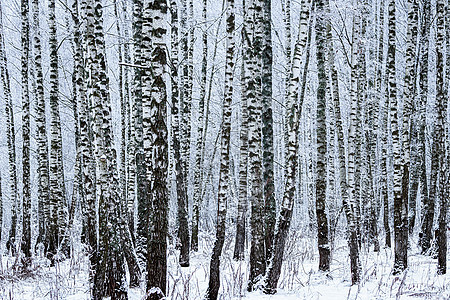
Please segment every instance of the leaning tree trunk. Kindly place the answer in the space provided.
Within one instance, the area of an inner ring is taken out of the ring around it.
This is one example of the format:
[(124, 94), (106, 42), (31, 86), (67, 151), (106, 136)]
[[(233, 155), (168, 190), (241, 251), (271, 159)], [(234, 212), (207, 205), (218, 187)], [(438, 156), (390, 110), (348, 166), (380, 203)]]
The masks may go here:
[(221, 151), (219, 183), (216, 234), (216, 238), (213, 249), (210, 266), (210, 275), (208, 287), (205, 299), (213, 300), (217, 300), (220, 284), (220, 259), (225, 238), (225, 230), (227, 207), (227, 200), (230, 194), (230, 145), (231, 117), (232, 111), (231, 107), (233, 95), (233, 81), (234, 61), (235, 39), (234, 35), (235, 27), (235, 23), (234, 0), (226, 0), (226, 31), (227, 35), (226, 48), (225, 73), (224, 104), (223, 102), (223, 120), (221, 142)]
[(168, 222), (168, 140), (167, 117), (167, 96), (165, 70), (167, 62), (166, 46), (167, 31), (166, 27), (167, 3), (163, 0), (157, 0), (145, 4), (143, 14), (143, 61), (147, 62), (146, 67), (143, 71), (142, 83), (143, 87), (143, 116), (145, 160), (147, 167), (147, 180), (148, 184), (146, 198), (149, 210), (149, 228), (147, 244), (148, 249), (147, 262), (147, 299), (163, 299), (167, 294), (166, 286), (167, 282), (167, 244)]
[(21, 46), (22, 54), (21, 59), (22, 91), (22, 125), (23, 147), (22, 170), (23, 192), (23, 233), (21, 245), (21, 249), (25, 255), (25, 259), (31, 259), (31, 248), (31, 189), (30, 166), (30, 100), (28, 83), (29, 61), (29, 4), (27, 0), (21, 0), (21, 16), (22, 20), (21, 37)]
[(286, 240), (291, 223), (295, 192), (295, 177), (297, 173), (297, 155), (298, 143), (299, 121), (301, 114), (303, 104), (297, 101), (299, 93), (300, 83), (300, 79), (302, 68), (302, 58), (308, 36), (308, 22), (310, 11), (310, 1), (306, 0), (302, 0), (301, 7), (299, 34), (294, 51), (294, 56), (291, 64), (292, 68), (290, 76), (289, 92), (287, 101), (288, 105), (288, 130), (289, 134), (288, 143), (286, 179), (286, 185), (280, 211), (277, 222), (277, 226), (275, 234), (272, 254), (267, 271), (264, 292), (270, 294), (276, 293), (277, 284), (280, 276)]
[(87, 64), (87, 71), (90, 75), (88, 81), (88, 90), (87, 101), (92, 104), (92, 126), (95, 148), (94, 156), (96, 163), (96, 181), (98, 197), (99, 234), (97, 256), (98, 261), (95, 267), (95, 271), (92, 295), (93, 300), (99, 300), (106, 296), (112, 299), (127, 299), (127, 288), (122, 282), (126, 282), (125, 273), (120, 221), (122, 217), (121, 205), (122, 195), (119, 191), (119, 182), (116, 159), (116, 152), (113, 146), (111, 111), (111, 102), (109, 92), (109, 80), (106, 73), (105, 43), (103, 29), (103, 8), (100, 0), (90, 0), (85, 7), (86, 22)]
[(7, 62), (4, 35), (2, 11), (1, 2), (0, 3), (0, 73), (5, 101), (6, 134), (8, 151), (8, 167), (10, 187), (11, 217), (11, 225), (9, 233), (9, 238), (5, 246), (14, 254), (16, 250), (16, 240), (15, 242), (17, 225), (17, 181), (16, 160), (15, 137), (14, 114), (11, 95), (9, 74), (7, 66)]

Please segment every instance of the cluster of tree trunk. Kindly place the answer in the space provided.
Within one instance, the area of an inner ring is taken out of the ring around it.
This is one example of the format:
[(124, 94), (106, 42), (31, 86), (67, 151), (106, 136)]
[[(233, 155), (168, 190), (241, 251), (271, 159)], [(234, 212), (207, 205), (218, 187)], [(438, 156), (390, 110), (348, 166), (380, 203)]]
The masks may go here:
[[(48, 1), (48, 53), (43, 52), (41, 30), (42, 2), (35, 0), (21, 0), (20, 99), (13, 99), (5, 39), (5, 29), (0, 0), (0, 64), (8, 157), (7, 173), (0, 169), (0, 226), (4, 223), (4, 199), (9, 199), (10, 223), (6, 244), (11, 255), (20, 255), (24, 268), (31, 266), (36, 255), (34, 244), (39, 245), (52, 265), (72, 255), (74, 218), (82, 220), (82, 241), (88, 248), (92, 299), (128, 299), (128, 289), (146, 281), (146, 299), (161, 299), (167, 296), (167, 267), (168, 243), (173, 241), (179, 251), (179, 266), (189, 267), (191, 254), (201, 248), (202, 212), (213, 167), (206, 167), (212, 91), (222, 17), (225, 21), (225, 55), (220, 128), (216, 140), (219, 155), (214, 244), (211, 257), (207, 299), (218, 299), (220, 285), (220, 261), (226, 238), (229, 202), (236, 198), (234, 260), (250, 260), (248, 291), (260, 289), (269, 294), (276, 293), (294, 211), (302, 186), (308, 186), (310, 224), (317, 238), (320, 272), (329, 273), (340, 210), (344, 212), (352, 284), (359, 284), (362, 274), (360, 253), (363, 247), (394, 247), (393, 274), (399, 274), (408, 268), (409, 236), (418, 233), (421, 253), (438, 257), (438, 274), (446, 274), (447, 265), (447, 209), (450, 192), (449, 106), (450, 48), (449, 0), (408, 0), (405, 46), (398, 37), (398, 6), (394, 0), (347, 0), (352, 6), (349, 21), (326, 0), (300, 0), (298, 35), (292, 45), (291, 0), (282, 1), (285, 38), (285, 71), (283, 100), (277, 101), (274, 93), (272, 8), (276, 0), (242, 0), (242, 6), (236, 5), (235, 0), (224, 0), (211, 52), (208, 0), (201, 1), (201, 23), (194, 22), (194, 0), (114, 0), (115, 29), (117, 33), (119, 120), (119, 131), (115, 130), (113, 98), (107, 59), (103, 0), (70, 0), (70, 8), (67, 2)], [(73, 58), (71, 96), (64, 98), (61, 89), (61, 37), (58, 33), (58, 10), (70, 14), (70, 40)], [(75, 155), (73, 185), (66, 185), (68, 161), (64, 158), (62, 106), (68, 100), (73, 115)], [(37, 237), (32, 237), (32, 150), (37, 150)], [(16, 130), (14, 102), (21, 103), (21, 171), (16, 168)], [(282, 145), (276, 145), (274, 101), (284, 104)], [(194, 42), (198, 28), (202, 30), (200, 76), (194, 75)], [(300, 145), (303, 139), (310, 139), (315, 156), (304, 166)], [(176, 233), (172, 237), (169, 229), (169, 206), (171, 194), (176, 200)], [(314, 132), (304, 136), (302, 117), (308, 113), (315, 123)], [(233, 106), (238, 82), (240, 86), (238, 124), (233, 124)], [(237, 163), (232, 152), (232, 127), (238, 127)], [(430, 92), (430, 68), (436, 74), (435, 93)], [(236, 7), (242, 7), (242, 25), (236, 22)], [(198, 101), (194, 101), (194, 83), (197, 79), (199, 88)], [(48, 61), (48, 88), (46, 84), (43, 61)], [(9, 178), (7, 193), (2, 193), (1, 182)], [(404, 73), (398, 60), (399, 52), (405, 57)], [(198, 102), (197, 119), (193, 118), (193, 104)], [(172, 173), (176, 184), (173, 193), (170, 188)], [(315, 63), (317, 72), (311, 72), (310, 61)], [(437, 33), (433, 44), (429, 37), (431, 32)], [(430, 52), (437, 53), (431, 67)], [(310, 174), (307, 182), (303, 182), (303, 172)], [(32, 136), (36, 138), (36, 149), (32, 149)], [(332, 13), (339, 14), (340, 22), (332, 18)], [(281, 185), (279, 200), (274, 191)], [(314, 104), (315, 110), (303, 108)], [(18, 192), (19, 176), (22, 190)]]

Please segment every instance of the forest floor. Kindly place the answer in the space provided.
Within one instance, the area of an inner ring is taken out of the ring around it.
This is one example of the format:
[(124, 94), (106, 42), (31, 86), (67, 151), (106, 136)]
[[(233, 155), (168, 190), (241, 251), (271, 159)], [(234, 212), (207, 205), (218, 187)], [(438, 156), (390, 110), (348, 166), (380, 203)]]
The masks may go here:
[[(337, 241), (335, 248), (330, 271), (327, 275), (318, 271), (317, 251), (314, 238), (300, 237), (298, 233), (293, 233), (290, 238), (287, 247), (278, 293), (270, 296), (258, 291), (250, 293), (246, 292), (246, 281), (249, 264), (247, 259), (241, 262), (232, 261), (233, 242), (227, 239), (221, 261), (221, 287), (219, 299), (309, 299), (450, 299), (450, 275), (436, 276), (437, 260), (427, 256), (419, 255), (417, 249), (411, 248), (409, 258), (409, 269), (399, 276), (392, 276), (393, 255), (390, 249), (384, 248), (378, 253), (362, 250), (361, 261), (363, 270), (361, 284), (351, 287), (348, 252), (344, 238)], [(76, 250), (73, 257), (58, 264), (54, 267), (49, 267), (45, 259), (35, 259), (33, 270), (24, 278), (20, 278), (13, 272), (14, 258), (3, 256), (0, 272), (0, 299), (57, 299), (78, 300), (89, 299), (88, 268), (88, 261), (84, 252)], [(202, 299), (208, 284), (209, 262), (213, 239), (209, 236), (204, 236), (201, 241), (201, 250), (193, 254), (190, 268), (178, 268), (177, 251), (169, 246), (168, 299)], [(142, 299), (145, 290), (141, 287), (129, 290), (129, 300)]]

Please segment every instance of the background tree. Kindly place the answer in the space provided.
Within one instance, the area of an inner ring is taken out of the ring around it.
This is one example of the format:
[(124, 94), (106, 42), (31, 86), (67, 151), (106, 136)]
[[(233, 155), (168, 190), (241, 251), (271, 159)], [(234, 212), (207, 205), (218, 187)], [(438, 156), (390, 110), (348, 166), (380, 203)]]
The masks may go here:
[[(437, 73), (436, 80), (436, 101), (437, 117), (435, 127), (435, 136), (434, 143), (437, 145), (432, 148), (436, 151), (432, 155), (438, 157), (439, 175), (439, 181), (434, 183), (439, 189), (438, 199), (440, 199), (440, 205), (438, 223), (438, 232), (436, 237), (437, 241), (438, 255), (438, 274), (446, 274), (447, 270), (447, 228), (448, 226), (447, 217), (449, 190), (449, 160), (448, 162), (449, 153), (446, 157), (446, 141), (445, 137), (448, 137), (448, 130), (445, 134), (445, 117), (448, 111), (448, 90), (445, 89), (444, 72), (444, 59), (445, 23), (444, 15), (445, 9), (445, 5), (443, 0), (436, 0), (436, 25), (437, 29), (436, 46), (436, 69)], [(449, 60), (449, 54), (447, 51), (447, 60)]]
[(417, 150), (420, 162), (419, 165), (420, 170), (419, 173), (422, 199), (421, 234), (420, 243), (422, 250), (422, 254), (427, 253), (431, 246), (433, 221), (434, 215), (434, 200), (429, 197), (426, 162), (426, 109), (428, 93), (428, 72), (430, 24), (431, 4), (429, 0), (423, 0), (422, 7), (420, 37), (420, 59), (419, 63), (420, 67), (419, 76), (419, 106), (418, 143)]
[(178, 11), (176, 2), (172, 0), (170, 7), (170, 11), (172, 19), (171, 28), (171, 47), (172, 51), (171, 55), (172, 63), (171, 74), (172, 96), (171, 114), (172, 116), (173, 148), (176, 172), (177, 200), (178, 236), (180, 239), (181, 246), (180, 251), (180, 266), (185, 267), (189, 266), (189, 253), (190, 247), (187, 207), (187, 188), (184, 180), (183, 165), (180, 142), (181, 140), (179, 100), (178, 77), (178, 38)]
[(8, 151), (8, 162), (10, 189), (11, 215), (11, 224), (9, 232), (9, 237), (5, 247), (15, 254), (16, 249), (17, 215), (18, 206), (17, 191), (17, 178), (16, 155), (16, 144), (14, 114), (12, 101), (10, 80), (6, 53), (3, 20), (3, 9), (0, 1), (0, 73), (5, 101), (6, 134)]

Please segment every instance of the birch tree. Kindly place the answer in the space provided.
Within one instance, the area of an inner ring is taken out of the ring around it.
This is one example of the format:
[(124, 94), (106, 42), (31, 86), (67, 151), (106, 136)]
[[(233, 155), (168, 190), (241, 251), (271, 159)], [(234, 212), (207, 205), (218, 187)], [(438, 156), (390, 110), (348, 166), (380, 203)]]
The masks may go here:
[(5, 99), (5, 105), (6, 133), (8, 153), (8, 167), (10, 187), (10, 193), (9, 197), (11, 202), (11, 226), (9, 232), (9, 237), (6, 246), (14, 255), (16, 248), (17, 210), (18, 206), (17, 193), (17, 178), (16, 159), (15, 136), (15, 131), (14, 114), (12, 101), (10, 81), (4, 36), (3, 17), (2, 5), (0, 0), (0, 73), (2, 84), (3, 92)]
[(95, 270), (93, 285), (92, 298), (96, 300), (108, 296), (112, 299), (127, 299), (127, 291), (124, 264), (124, 258), (122, 254), (122, 240), (119, 222), (121, 215), (121, 194), (118, 190), (119, 182), (116, 160), (116, 152), (112, 146), (111, 123), (111, 105), (109, 93), (109, 80), (106, 73), (105, 43), (103, 29), (103, 7), (100, 0), (89, 0), (84, 8), (85, 12), (87, 29), (85, 38), (87, 47), (87, 71), (89, 75), (87, 100), (92, 106), (92, 125), (95, 149), (94, 154), (96, 165), (96, 182), (98, 197), (98, 227), (99, 231)]
[(192, 78), (191, 73), (192, 57), (191, 46), (194, 46), (191, 42), (191, 34), (193, 34), (194, 30), (189, 28), (191, 24), (193, 16), (193, 4), (191, 4), (192, 0), (183, 0), (181, 7), (181, 24), (180, 24), (182, 32), (181, 47), (183, 58), (182, 77), (183, 75), (182, 96), (182, 134), (183, 140), (181, 145), (182, 147), (182, 156), (183, 164), (184, 180), (187, 185), (188, 180), (190, 157), (191, 122), (192, 91)]
[(217, 299), (220, 285), (220, 259), (225, 239), (225, 230), (227, 207), (227, 200), (230, 194), (230, 143), (231, 121), (231, 107), (233, 95), (233, 77), (234, 63), (235, 39), (234, 35), (235, 27), (235, 23), (234, 0), (226, 0), (226, 34), (227, 32), (226, 48), (225, 87), (224, 91), (223, 114), (223, 123), (221, 133), (221, 145), (220, 168), (217, 217), (216, 232), (216, 237), (213, 249), (210, 266), (210, 275), (206, 298), (213, 300)]
[(431, 8), (431, 4), (429, 0), (424, 0), (423, 2), (422, 10), (420, 44), (421, 54), (420, 52), (419, 95), (419, 109), (418, 140), (418, 146), (417, 150), (420, 162), (419, 168), (420, 168), (419, 174), (422, 199), (422, 220), (420, 244), (422, 249), (422, 254), (427, 253), (431, 246), (433, 221), (434, 215), (434, 199), (429, 198), (428, 183), (427, 179), (426, 162), (426, 109), (428, 93), (428, 73), (430, 22)]
[(21, 244), (21, 249), (25, 255), (24, 262), (25, 266), (30, 263), (31, 255), (31, 201), (31, 188), (30, 165), (30, 108), (29, 83), (29, 30), (29, 2), (26, 0), (22, 0), (21, 3), (21, 73), (22, 103), (22, 137), (23, 141), (22, 156), (22, 171), (23, 193), (23, 211), (22, 215), (23, 233)]
[(388, 52), (387, 65), (386, 69), (388, 82), (387, 91), (389, 106), (389, 117), (391, 122), (391, 126), (393, 145), (394, 175), (394, 230), (395, 250), (394, 273), (402, 272), (407, 267), (407, 232), (408, 234), (407, 217), (408, 201), (402, 197), (401, 152), (400, 137), (398, 119), (398, 109), (397, 96), (395, 55), (396, 51), (396, 8), (394, 0), (388, 1)]
[(203, 155), (205, 142), (203, 138), (204, 134), (204, 122), (206, 91), (207, 86), (208, 46), (207, 8), (207, 0), (202, 0), (202, 20), (205, 25), (202, 35), (202, 54), (201, 73), (200, 90), (199, 107), (197, 129), (197, 137), (194, 176), (194, 190), (192, 227), (191, 246), (192, 250), (198, 251), (198, 229), (200, 214), (200, 208), (202, 200), (201, 198), (203, 179)]
[[(134, 153), (130, 155), (135, 158), (135, 162), (130, 162), (130, 169), (136, 168), (136, 187), (137, 209), (137, 235), (136, 240), (138, 256), (143, 266), (147, 255), (147, 241), (146, 239), (148, 226), (146, 192), (146, 173), (143, 143), (142, 88), (142, 68), (134, 68), (133, 89), (134, 134), (135, 143)], [(143, 66), (142, 50), (143, 34), (142, 36), (143, 12), (143, 8), (144, 4), (142, 0), (133, 0), (133, 29), (134, 51), (134, 64), (138, 66)]]
[[(335, 64), (335, 55), (333, 42), (328, 48), (328, 61), (331, 74), (333, 105), (337, 134), (338, 157), (339, 175), (340, 182), (338, 186), (340, 194), (342, 198), (342, 202), (347, 221), (347, 228), (348, 234), (347, 241), (349, 248), (350, 264), (352, 284), (356, 284), (360, 281), (361, 269), (358, 229), (356, 214), (355, 210), (359, 209), (355, 198), (350, 194), (349, 179), (350, 172), (347, 172), (345, 157), (344, 130), (341, 109), (337, 68)], [(352, 101), (351, 106), (352, 111), (355, 107), (356, 101)], [(351, 159), (349, 156), (349, 166)], [(354, 94), (352, 99), (354, 100)]]
[(254, 34), (250, 45), (247, 46), (246, 51), (251, 51), (252, 59), (254, 59), (254, 68), (251, 74), (252, 79), (248, 81), (247, 96), (249, 117), (248, 122), (249, 130), (248, 134), (249, 152), (249, 170), (251, 214), (251, 233), (250, 266), (248, 290), (252, 291), (256, 283), (261, 279), (265, 272), (266, 266), (264, 235), (264, 200), (263, 196), (262, 167), (262, 97), (261, 93), (262, 75), (263, 27), (263, 17), (262, 0), (254, 0), (252, 8), (254, 12)]
[(162, 0), (145, 2), (143, 16), (143, 61), (147, 62), (147, 66), (144, 70), (142, 79), (143, 87), (143, 120), (145, 161), (147, 166), (146, 175), (148, 184), (146, 198), (148, 204), (150, 229), (148, 233), (147, 245), (148, 249), (147, 260), (147, 299), (161, 299), (167, 295), (166, 285), (167, 281), (167, 244), (168, 222), (168, 140), (167, 117), (167, 102), (166, 79), (164, 75), (167, 62), (166, 44), (167, 32), (166, 26), (168, 9), (166, 1)]
[[(92, 120), (89, 112), (92, 106), (88, 101), (86, 92), (87, 90), (88, 73), (85, 69), (85, 64), (88, 58), (86, 50), (87, 46), (87, 36), (91, 35), (92, 26), (87, 26), (83, 37), (80, 32), (75, 31), (75, 46), (74, 63), (76, 67), (75, 79), (78, 98), (79, 130), (80, 134), (79, 143), (81, 174), (81, 189), (80, 191), (83, 203), (83, 211), (82, 216), (84, 220), (84, 239), (89, 246), (88, 250), (91, 267), (90, 278), (90, 282), (93, 283), (94, 277), (94, 271), (93, 267), (97, 265), (97, 221), (96, 214), (97, 210), (96, 206), (95, 161), (93, 157), (93, 153), (91, 124)], [(74, 23), (81, 26), (81, 17), (86, 16), (87, 6), (87, 1), (81, 1), (79, 6), (76, 0), (73, 5), (73, 12)]]
[(58, 59), (58, 43), (56, 33), (56, 17), (55, 13), (56, 5), (56, 0), (49, 1), (49, 26), (50, 34), (49, 38), (50, 50), (50, 110), (51, 114), (50, 135), (50, 159), (49, 163), (50, 171), (50, 180), (49, 184), (50, 190), (50, 217), (49, 240), (49, 246), (48, 253), (50, 257), (56, 254), (60, 246), (63, 254), (68, 254), (68, 243), (66, 234), (67, 226), (67, 209), (65, 199), (64, 174), (62, 151), (62, 141), (60, 117), (59, 104), (59, 92)]
[[(449, 170), (448, 151), (446, 157), (446, 140), (448, 142), (448, 130), (445, 130), (445, 119), (448, 115), (448, 90), (445, 89), (444, 70), (444, 64), (445, 18), (444, 20), (445, 5), (443, 0), (436, 0), (436, 25), (437, 29), (436, 44), (436, 101), (437, 117), (435, 127), (435, 140), (436, 146), (432, 149), (436, 151), (432, 155), (438, 157), (439, 173), (439, 181), (435, 183), (439, 190), (438, 199), (440, 199), (440, 205), (438, 223), (438, 233), (436, 237), (437, 241), (438, 255), (438, 266), (437, 270), (438, 274), (446, 274), (447, 270), (447, 217), (449, 190)], [(447, 51), (447, 62), (449, 59), (449, 54)]]
[(276, 209), (274, 179), (274, 169), (273, 125), (272, 106), (272, 66), (273, 62), (272, 43), (271, 37), (272, 31), (271, 21), (272, 22), (271, 10), (272, 0), (264, 0), (263, 5), (263, 30), (264, 40), (263, 44), (262, 65), (262, 121), (263, 125), (262, 129), (263, 135), (262, 139), (263, 145), (263, 174), (265, 215), (265, 236), (266, 258), (271, 256), (272, 246), (276, 220)]
[(306, 0), (302, 0), (301, 7), (299, 34), (295, 45), (293, 58), (291, 64), (292, 68), (290, 76), (289, 92), (287, 101), (288, 105), (288, 128), (289, 136), (286, 178), (286, 185), (277, 221), (276, 229), (273, 242), (273, 251), (267, 271), (264, 292), (270, 294), (276, 293), (277, 284), (280, 276), (286, 240), (290, 227), (294, 202), (295, 186), (295, 176), (297, 172), (297, 155), (298, 143), (299, 119), (301, 115), (303, 103), (298, 103), (299, 88), (300, 78), (303, 64), (302, 60), (303, 52), (306, 46), (307, 38), (308, 21), (310, 13), (310, 1)]
[(171, 75), (172, 97), (171, 113), (172, 119), (173, 145), (176, 173), (177, 199), (178, 235), (181, 245), (179, 263), (180, 261), (180, 266), (185, 267), (189, 266), (189, 253), (190, 247), (189, 242), (189, 232), (187, 216), (187, 209), (186, 205), (187, 201), (186, 185), (185, 185), (181, 153), (180, 141), (181, 141), (179, 100), (178, 77), (178, 38), (178, 11), (176, 1), (172, 1), (170, 5), (171, 21), (171, 47), (172, 51), (171, 55), (172, 63)]
[(316, 211), (318, 231), (319, 270), (324, 271), (329, 271), (330, 267), (330, 247), (328, 237), (328, 219), (325, 208), (326, 206), (326, 197), (327, 181), (326, 177), (327, 163), (326, 112), (326, 96), (327, 84), (326, 61), (326, 46), (327, 48), (326, 35), (328, 5), (328, 1), (317, 1), (317, 7), (318, 15), (315, 28), (316, 36), (316, 51), (318, 74), (317, 105), (317, 119), (316, 123), (317, 129), (317, 141), (316, 189)]
[[(242, 51), (241, 80), (241, 87), (242, 91), (241, 96), (241, 116), (240, 133), (239, 180), (239, 198), (236, 225), (236, 233), (234, 253), (234, 260), (243, 260), (244, 258), (246, 231), (246, 218), (248, 202), (248, 154), (248, 102), (247, 95), (249, 86), (246, 81), (250, 80), (253, 65), (249, 53), (247, 50), (248, 44), (244, 44), (245, 46)], [(242, 31), (242, 35), (244, 38), (244, 43), (249, 43), (252, 36), (251, 26), (250, 22), (252, 17), (252, 12), (248, 8), (252, 7), (253, 3), (253, 0), (248, 0), (243, 2), (243, 14), (244, 22)]]
[[(388, 158), (387, 154), (388, 146), (387, 140), (388, 134), (388, 105), (385, 99), (381, 109), (381, 127), (384, 131), (381, 138), (382, 140), (381, 161), (381, 187), (380, 191), (383, 203), (383, 222), (385, 234), (385, 246), (391, 248), (391, 230), (389, 220), (389, 206), (388, 183), (388, 176), (387, 172), (388, 164)], [(385, 15), (384, 8), (385, 10), (385, 2), (382, 0), (380, 5), (379, 20), (379, 25), (381, 29), (379, 34), (378, 53), (377, 87), (380, 100), (386, 98), (386, 93), (384, 88), (383, 90), (383, 84), (386, 80), (386, 76), (383, 76), (382, 67), (384, 64), (384, 47), (385, 43), (384, 39)]]
[(48, 225), (49, 217), (48, 204), (49, 206), (49, 174), (48, 151), (48, 145), (46, 123), (44, 88), (42, 65), (42, 60), (41, 39), (39, 19), (39, 1), (35, 0), (32, 1), (33, 29), (33, 42), (35, 83), (36, 89), (36, 120), (38, 147), (39, 158), (38, 162), (39, 186), (38, 192), (39, 206), (39, 222), (38, 243), (44, 241)]
[[(406, 64), (404, 97), (402, 127), (402, 160), (401, 165), (402, 183), (402, 206), (407, 210), (410, 206), (409, 200), (410, 176), (410, 139), (412, 124), (411, 118), (412, 112), (412, 104), (414, 101), (416, 93), (415, 61), (416, 55), (417, 36), (418, 28), (418, 0), (409, 1), (408, 20), (407, 45), (406, 56)], [(407, 211), (403, 211), (402, 213), (407, 215), (402, 215), (400, 237), (406, 244), (408, 241), (408, 235), (410, 226), (408, 226), (409, 217)]]

